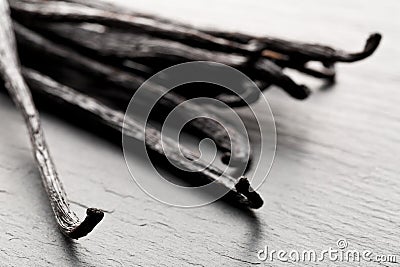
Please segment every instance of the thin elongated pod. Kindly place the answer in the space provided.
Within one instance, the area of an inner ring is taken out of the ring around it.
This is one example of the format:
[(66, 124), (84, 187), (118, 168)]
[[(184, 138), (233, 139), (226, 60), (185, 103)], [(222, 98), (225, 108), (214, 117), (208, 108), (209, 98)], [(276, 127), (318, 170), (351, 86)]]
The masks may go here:
[(17, 57), (15, 41), (14, 35), (11, 24), (7, 0), (0, 0), (0, 73), (1, 77), (5, 82), (6, 87), (11, 97), (23, 116), (30, 136), (34, 157), (40, 172), (41, 178), (52, 207), (57, 222), (62, 232), (69, 237), (76, 239), (85, 236), (92, 231), (95, 226), (102, 220), (104, 214), (101, 210), (93, 208), (87, 209), (86, 217), (82, 222), (78, 217), (71, 209), (65, 192), (62, 184), (60, 180), (46, 143), (40, 123), (39, 115), (33, 102), (31, 94), (21, 74), (20, 67)]

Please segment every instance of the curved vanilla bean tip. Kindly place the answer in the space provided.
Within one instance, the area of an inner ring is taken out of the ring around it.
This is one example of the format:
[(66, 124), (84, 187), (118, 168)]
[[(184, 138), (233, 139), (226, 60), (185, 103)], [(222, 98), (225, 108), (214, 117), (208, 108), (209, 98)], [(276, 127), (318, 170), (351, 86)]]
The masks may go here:
[(67, 236), (73, 239), (78, 239), (87, 235), (91, 232), (98, 223), (102, 220), (104, 216), (104, 212), (102, 210), (94, 208), (88, 208), (86, 211), (86, 218), (76, 227), (72, 230), (66, 233)]
[(264, 202), (259, 194), (255, 191), (253, 189), (250, 185), (250, 183), (246, 177), (241, 177), (237, 183), (235, 185), (236, 191), (246, 197), (249, 203), (249, 207), (254, 209), (258, 209), (262, 206)]
[(350, 53), (348, 54), (344, 52), (341, 52), (342, 55), (338, 54), (338, 61), (348, 62), (352, 62), (361, 60), (366, 58), (373, 54), (379, 45), (382, 38), (382, 35), (379, 33), (373, 33), (368, 38), (364, 47), (364, 50), (358, 53)]

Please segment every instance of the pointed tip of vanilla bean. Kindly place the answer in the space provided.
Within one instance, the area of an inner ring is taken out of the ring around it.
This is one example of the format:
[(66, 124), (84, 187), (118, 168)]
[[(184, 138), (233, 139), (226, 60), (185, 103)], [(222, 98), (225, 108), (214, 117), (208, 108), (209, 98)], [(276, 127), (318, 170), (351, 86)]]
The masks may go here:
[(249, 202), (249, 207), (254, 209), (258, 209), (262, 206), (264, 202), (259, 194), (255, 191), (253, 189), (250, 185), (250, 184), (249, 180), (245, 177), (241, 177), (235, 186), (237, 192), (244, 195), (247, 199)]
[(74, 229), (67, 234), (67, 236), (73, 239), (78, 239), (87, 235), (93, 230), (98, 223), (102, 220), (104, 216), (104, 212), (102, 210), (94, 208), (88, 208), (86, 211), (86, 215), (87, 215), (83, 222)]
[(372, 33), (367, 40), (365, 45), (364, 52), (365, 53), (368, 55), (370, 55), (376, 50), (380, 43), (382, 39), (382, 35), (379, 33)]
[(339, 61), (348, 62), (352, 62), (361, 60), (366, 58), (372, 55), (378, 47), (381, 41), (382, 37), (383, 36), (379, 33), (372, 33), (368, 38), (365, 44), (363, 51), (356, 53), (354, 53), (343, 56), (343, 59)]
[(382, 38), (382, 35), (379, 33), (372, 33), (368, 38), (365, 44), (364, 49), (363, 51), (359, 53), (355, 53), (353, 56), (354, 61), (356, 60), (360, 60), (368, 57), (373, 54), (375, 50), (376, 50), (380, 43)]

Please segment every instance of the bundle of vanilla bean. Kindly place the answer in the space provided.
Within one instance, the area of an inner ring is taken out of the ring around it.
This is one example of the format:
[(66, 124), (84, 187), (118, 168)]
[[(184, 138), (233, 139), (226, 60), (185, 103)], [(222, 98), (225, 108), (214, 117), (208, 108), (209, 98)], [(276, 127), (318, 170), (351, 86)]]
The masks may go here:
[[(215, 61), (238, 69), (254, 80), (261, 89), (266, 89), (272, 84), (277, 85), (295, 99), (305, 99), (311, 93), (307, 86), (298, 84), (282, 71), (286, 68), (295, 69), (305, 74), (332, 82), (335, 77), (335, 62), (354, 62), (370, 56), (378, 46), (381, 39), (380, 34), (372, 34), (368, 39), (363, 50), (358, 53), (349, 53), (323, 45), (294, 42), (270, 37), (258, 37), (237, 33), (198, 29), (176, 22), (127, 10), (98, 0), (0, 0), (0, 68), (1, 76), (10, 95), (24, 116), (31, 138), (34, 154), (57, 221), (63, 233), (75, 239), (88, 234), (103, 217), (103, 212), (98, 209), (88, 209), (86, 218), (82, 221), (71, 211), (65, 192), (59, 179), (43, 136), (37, 111), (31, 97), (31, 89), (35, 100), (58, 104), (78, 114), (81, 119), (101, 125), (118, 133), (122, 131), (134, 138), (145, 141), (148, 148), (174, 172), (195, 185), (216, 181), (231, 189), (224, 199), (242, 206), (259, 209), (263, 203), (261, 197), (252, 190), (247, 178), (235, 178), (225, 174), (215, 166), (205, 166), (185, 177), (177, 166), (183, 166), (191, 171), (199, 169), (184, 162), (178, 157), (172, 157), (173, 164), (166, 161), (158, 130), (149, 125), (145, 135), (135, 120), (129, 118), (124, 121), (124, 111), (135, 91), (145, 80), (164, 68), (190, 61)], [(232, 107), (239, 107), (256, 101), (261, 93), (243, 85), (244, 99), (224, 88), (202, 83), (184, 86), (165, 95), (155, 107), (150, 119), (161, 123), (172, 109), (189, 98), (204, 96), (217, 99)], [(224, 120), (215, 114), (208, 114), (215, 119), (199, 118), (193, 121), (184, 129), (197, 136), (212, 138), (223, 156), (222, 162), (241, 162), (251, 160), (251, 152), (246, 149), (245, 137), (228, 124), (216, 123)], [(170, 140), (166, 144), (178, 155), (183, 148), (187, 158), (195, 162), (197, 156), (188, 149)], [(200, 105), (192, 104), (186, 107), (187, 113), (195, 112), (207, 115), (209, 111)], [(309, 62), (320, 62), (320, 68), (310, 68)], [(149, 90), (163, 90), (162, 86), (155, 84)]]

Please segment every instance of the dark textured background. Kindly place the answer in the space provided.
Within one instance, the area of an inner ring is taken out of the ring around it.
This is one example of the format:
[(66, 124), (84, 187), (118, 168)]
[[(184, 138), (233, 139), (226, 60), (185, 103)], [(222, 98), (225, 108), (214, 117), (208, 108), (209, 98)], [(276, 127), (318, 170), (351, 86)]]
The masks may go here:
[[(293, 100), (275, 87), (266, 93), (276, 120), (278, 139), (276, 159), (266, 183), (260, 189), (266, 205), (251, 216), (220, 202), (202, 208), (183, 209), (166, 206), (148, 197), (131, 181), (120, 148), (47, 114), (42, 114), (46, 136), (70, 199), (74, 201), (74, 208), (84, 214), (82, 204), (105, 208), (111, 211), (90, 236), (77, 242), (67, 241), (57, 229), (33, 159), (22, 119), (5, 95), (0, 95), (0, 113), (2, 124), (0, 131), (0, 266), (46, 265), (69, 266), (246, 266), (257, 264), (264, 266), (293, 266), (289, 263), (260, 263), (255, 254), (267, 244), (271, 249), (313, 249), (320, 250), (334, 247), (339, 238), (346, 238), (351, 249), (369, 249), (378, 254), (397, 254), (400, 261), (399, 227), (400, 201), (399, 165), (400, 161), (400, 72), (400, 21), (398, 17), (400, 6), (398, 1), (320, 1), (314, 0), (284, 1), (182, 1), (142, 0), (129, 3), (138, 9), (203, 26), (211, 26), (260, 34), (267, 34), (304, 41), (316, 41), (351, 50), (360, 50), (368, 34), (376, 30), (384, 34), (383, 42), (375, 55), (364, 61), (349, 65), (338, 65), (338, 84), (328, 89), (321, 82), (292, 73), (298, 80), (311, 84), (315, 92), (308, 100), (301, 102)], [(350, 266), (346, 263), (334, 263), (326, 261), (319, 266)], [(374, 262), (361, 262), (353, 266), (380, 266)], [(315, 263), (300, 263), (309, 266), (319, 265)], [(397, 266), (397, 264), (381, 264), (381, 266)]]

